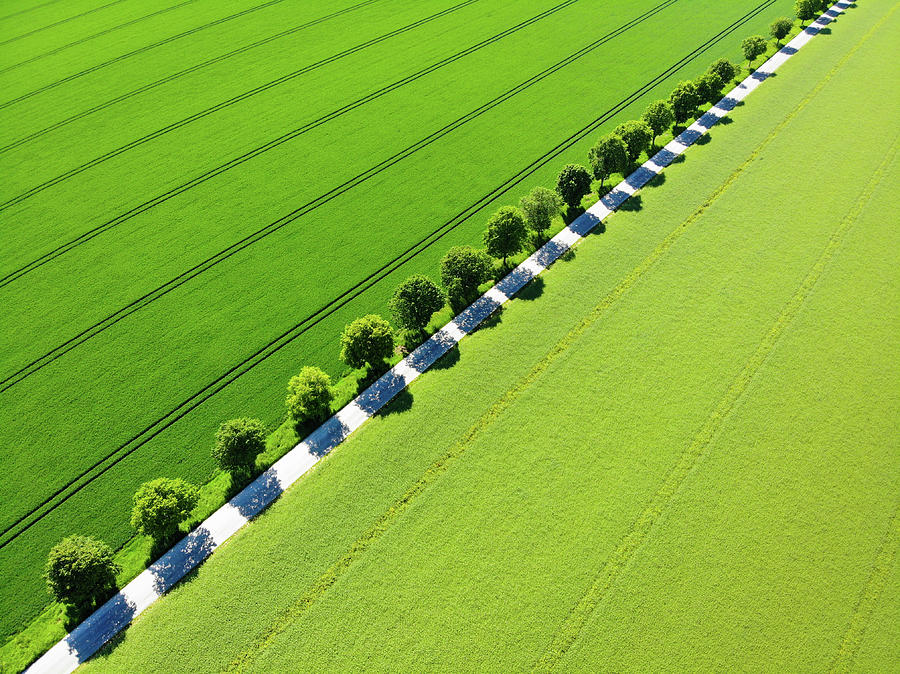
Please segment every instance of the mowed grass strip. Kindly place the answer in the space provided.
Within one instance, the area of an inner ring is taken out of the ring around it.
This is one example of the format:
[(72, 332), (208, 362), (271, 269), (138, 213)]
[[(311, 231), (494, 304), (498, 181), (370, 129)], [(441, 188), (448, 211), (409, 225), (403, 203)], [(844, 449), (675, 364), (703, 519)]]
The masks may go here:
[[(272, 642), (254, 663), (259, 669), (286, 665), (349, 668), (356, 664), (431, 667), (458, 661), (476, 669), (502, 663), (525, 668), (536, 659), (605, 556), (628, 529), (671, 466), (746, 362), (827, 244), (831, 233), (820, 226), (821, 217), (859, 194), (820, 194), (812, 157), (795, 166), (811, 179), (796, 196), (780, 182), (778, 157), (796, 157), (790, 144), (770, 148), (754, 172), (747, 172), (631, 291), (525, 394), (438, 480), (431, 485), (310, 611)], [(588, 238), (572, 260), (547, 273), (534, 301), (513, 302), (496, 325), (462, 342), (459, 363), (420, 379), (402, 403), (361, 431), (261, 519), (218, 553), (193, 580), (148, 612), (109, 655), (90, 666), (120, 672), (136, 661), (152, 670), (173, 663), (206, 671), (220, 669), (239, 638), (250, 644), (261, 623), (274, 621), (291, 590), (313, 587), (325, 548), (345, 552), (360, 533), (406, 491), (397, 473), (420, 475), (429, 467), (425, 455), (466, 432), (474, 404), (458, 395), (464, 375), (473, 385), (466, 391), (489, 408), (511, 376), (530, 367), (528, 355), (575, 316), (559, 309), (586, 301), (585, 284), (602, 287), (634, 249), (616, 245), (671, 224), (671, 209), (684, 208), (699, 185), (710, 185), (710, 173), (722, 180), (735, 167), (691, 161), (670, 171), (663, 187), (644, 192), (641, 211), (615, 215), (604, 235)], [(743, 123), (770, 120), (766, 133), (807, 93), (818, 64), (798, 57), (797, 65), (787, 66), (736, 113), (736, 123), (714, 131), (713, 141), (696, 152), (724, 160), (762, 139)], [(762, 188), (775, 200), (746, 227), (741, 216), (728, 216), (734, 203), (760, 205), (749, 199)], [(822, 201), (789, 228), (782, 225), (783, 205), (815, 194)], [(871, 132), (859, 152), (869, 166), (884, 155), (864, 155), (878, 140)], [(857, 190), (869, 175), (855, 176), (849, 167), (839, 173)], [(837, 56), (852, 45), (833, 40), (823, 55)], [(555, 318), (551, 326), (536, 319), (549, 310)], [(518, 350), (496, 349), (513, 337)], [(161, 642), (170, 646), (164, 655), (154, 647)], [(841, 32), (855, 26), (842, 18)], [(761, 100), (776, 110), (753, 107)]]
[[(24, 539), (18, 539), (15, 545), (4, 548), (2, 563), (4, 570), (12, 580), (10, 584), (10, 606), (20, 614), (33, 608), (41, 600), (40, 578), (31, 572), (55, 540), (73, 528), (95, 532), (115, 542), (124, 540), (128, 534), (126, 516), (128, 496), (135, 485), (144, 479), (149, 465), (143, 457), (153, 457), (152, 462), (162, 462), (173, 472), (196, 479), (208, 474), (210, 464), (206, 449), (208, 433), (224, 418), (242, 414), (255, 414), (274, 421), (280, 416), (283, 380), (298, 367), (298, 362), (334, 362), (333, 335), (338, 334), (342, 325), (361, 311), (365, 312), (376, 306), (384, 306), (391, 287), (381, 286), (362, 304), (354, 303), (319, 326), (319, 341), (301, 340), (266, 361), (264, 367), (241, 379), (241, 386), (233, 391), (226, 390), (193, 412), (188, 426), (183, 423), (166, 431), (143, 450), (118, 466), (115, 474), (116, 479), (102, 484), (96, 483), (70, 500), (54, 514), (53, 521), (43, 520), (40, 529), (32, 529)], [(407, 204), (387, 201), (387, 209), (373, 211), (377, 217), (396, 223), (407, 223), (407, 227), (423, 216), (422, 207), (434, 217), (459, 207), (463, 195), (472, 191), (487, 180), (477, 171), (459, 171), (433, 159), (445, 153), (442, 148), (436, 148), (436, 153), (423, 159), (421, 166), (442, 166), (440, 175), (426, 184), (420, 201)], [(516, 158), (531, 151), (538, 155), (546, 150), (539, 145), (559, 129), (572, 129), (569, 117), (549, 120), (541, 114), (540, 126), (528, 121), (523, 128), (538, 128), (542, 135), (521, 137), (525, 142), (516, 143), (517, 138), (504, 136), (504, 142), (511, 152), (497, 155), (483, 141), (485, 132), (493, 134), (498, 127), (496, 119), (485, 120), (485, 124), (466, 136), (465, 147), (476, 150), (463, 166), (481, 167), (488, 166), (500, 175), (518, 172)], [(98, 412), (104, 405), (95, 395), (100, 389), (96, 385), (96, 376), (104, 372), (131, 391), (125, 398), (133, 404), (133, 387), (128, 385), (131, 375), (120, 368), (124, 365), (142, 360), (155, 363), (149, 370), (154, 380), (159, 372), (160, 361), (146, 352), (148, 332), (132, 333), (141, 343), (137, 358), (120, 354), (111, 359), (105, 354), (101, 356), (99, 370), (92, 364), (94, 384), (89, 388), (91, 401), (81, 395), (73, 398), (64, 397), (68, 403)], [(293, 257), (291, 250), (309, 250), (304, 243), (297, 248), (290, 244), (283, 250), (284, 241), (263, 253), (261, 259), (267, 261), (250, 274), (264, 273), (269, 277), (271, 269), (281, 269), (283, 264), (272, 257), (270, 251), (275, 250), (287, 260)], [(66, 432), (95, 438), (96, 423), (70, 409), (73, 426), (68, 426)], [(104, 422), (116, 425), (120, 430), (111, 432), (109, 437), (127, 438), (135, 427), (134, 420), (121, 419), (107, 407)], [(467, 231), (457, 230), (443, 241), (447, 246), (465, 242), (476, 242), (480, 237), (481, 223), (474, 223)], [(220, 368), (221, 351), (217, 353), (207, 337), (219, 334), (222, 323), (217, 320), (213, 332), (202, 338), (195, 345), (206, 344), (201, 360), (210, 359), (216, 369)], [(310, 268), (297, 266), (294, 259), (282, 268), (291, 273), (302, 271), (300, 286), (292, 282), (286, 298), (296, 297), (296, 287), (309, 288), (310, 280), (304, 277)], [(413, 265), (407, 265), (399, 273), (433, 269), (442, 251), (437, 251)], [(642, 53), (643, 60), (620, 65), (624, 69), (638, 63), (649, 71), (658, 70), (659, 53)], [(548, 92), (543, 89), (522, 105), (522, 110), (537, 112), (544, 109), (539, 101), (547, 101)], [(559, 158), (560, 164), (570, 158), (581, 161), (593, 138), (573, 148)], [(647, 98), (663, 95), (673, 86), (670, 78), (632, 108), (638, 114)], [(688, 66), (699, 70), (718, 55), (715, 49), (704, 53), (703, 59)], [(534, 175), (532, 179), (538, 182), (551, 182), (556, 166)], [(184, 363), (167, 363), (182, 372), (193, 372), (198, 364), (192, 355), (189, 367)], [(578, 98), (576, 92), (572, 92), (572, 99), (589, 112), (588, 120), (593, 118), (591, 101)], [(248, 307), (246, 317), (258, 329), (264, 324), (260, 315), (254, 316), (255, 308)], [(377, 242), (378, 250), (372, 252), (379, 255), (390, 252), (391, 242), (381, 237)], [(142, 390), (147, 392), (173, 390), (163, 384), (146, 382)], [(372, 190), (380, 199), (385, 199), (385, 181), (380, 181)], [(586, 91), (593, 86), (593, 81), (575, 74), (572, 81), (580, 81)], [(43, 440), (58, 431), (45, 425), (38, 433)], [(29, 473), (46, 475), (47, 465), (39, 463)], [(193, 318), (185, 327), (192, 328), (194, 319), (207, 314), (208, 309), (196, 313), (187, 311)], [(348, 248), (343, 244), (331, 249), (330, 255), (343, 254)], [(91, 440), (80, 446), (92, 452), (100, 448)], [(160, 353), (180, 359), (179, 352), (161, 348)], [(224, 294), (233, 297), (242, 290), (230, 283), (233, 287)], [(147, 317), (157, 325), (160, 316), (168, 315), (168, 308), (165, 313)], [(770, 19), (761, 15), (753, 20), (763, 25)], [(37, 413), (33, 402), (29, 403), (20, 398), (31, 412)], [(691, 17), (683, 14), (676, 21), (690, 23)], [(447, 180), (457, 181), (457, 187), (449, 191)], [(266, 305), (270, 303), (254, 291), (255, 296)], [(77, 446), (68, 436), (66, 447)], [(720, 54), (731, 50), (719, 44)], [(337, 222), (345, 222), (346, 216), (337, 215)], [(326, 266), (329, 261), (319, 257), (318, 262)], [(683, 71), (675, 77), (696, 73)], [(141, 412), (151, 414), (156, 410), (145, 409)], [(114, 340), (121, 346), (121, 334)], [(73, 387), (73, 390), (85, 391), (84, 387)], [(10, 613), (9, 620), (15, 620), (15, 613)], [(34, 401), (33, 392), (25, 395)], [(259, 288), (268, 287), (268, 279)], [(508, 116), (500, 127), (510, 122)], [(75, 372), (67, 365), (67, 373)], [(246, 275), (247, 268), (237, 275)], [(107, 285), (108, 290), (114, 291), (114, 287)], [(205, 293), (209, 288), (199, 287)], [(572, 90), (570, 81), (566, 88)], [(239, 333), (239, 325), (233, 328)], [(29, 431), (24, 437), (32, 437)], [(749, 24), (742, 29), (750, 30)]]

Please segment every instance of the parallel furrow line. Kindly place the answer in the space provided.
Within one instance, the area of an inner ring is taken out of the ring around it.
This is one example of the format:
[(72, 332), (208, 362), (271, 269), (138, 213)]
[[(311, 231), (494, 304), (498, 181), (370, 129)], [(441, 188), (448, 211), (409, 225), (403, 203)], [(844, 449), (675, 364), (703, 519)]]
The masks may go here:
[[(29, 31), (8, 39), (0, 41), (0, 46), (5, 45), (58, 26), (108, 8), (126, 1), (127, 0), (113, 0), (112, 2), (86, 11), (76, 15), (68, 17)], [(1, 21), (16, 15), (9, 16), (0, 18)], [(20, 14), (29, 10), (23, 10), (15, 14)], [(44, 3), (48, 5), (53, 3)]]
[(601, 125), (626, 108), (658, 84), (697, 58), (772, 4), (776, 0), (766, 0), (634, 92), (608, 111), (564, 140), (416, 244), (408, 249), (303, 320), (218, 377), (77, 476), (0, 532), (0, 549), (5, 547), (69, 499), (124, 459), (229, 385), (295, 340), (314, 326), (356, 298), (442, 238), (538, 170), (598, 129)]

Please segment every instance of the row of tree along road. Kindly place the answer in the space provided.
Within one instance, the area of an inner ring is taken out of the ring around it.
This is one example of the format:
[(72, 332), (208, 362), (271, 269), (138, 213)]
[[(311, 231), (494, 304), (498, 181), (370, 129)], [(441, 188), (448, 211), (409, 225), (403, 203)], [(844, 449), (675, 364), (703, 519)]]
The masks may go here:
[[(724, 88), (740, 74), (740, 67), (720, 58), (695, 80), (679, 82), (668, 98), (651, 103), (638, 120), (625, 121), (595, 143), (588, 153), (588, 167), (568, 163), (559, 173), (555, 190), (537, 185), (514, 206), (503, 206), (489, 218), (483, 236), (484, 250), (465, 245), (451, 248), (440, 261), (440, 285), (419, 273), (399, 283), (388, 305), (396, 330), (387, 319), (372, 313), (347, 324), (340, 338), (340, 359), (354, 370), (366, 369), (366, 382), (386, 371), (391, 357), (415, 347), (427, 336), (426, 329), (434, 314), (448, 305), (457, 313), (478, 297), (484, 285), (508, 273), (510, 259), (526, 249), (539, 247), (558, 216), (569, 222), (580, 213), (582, 199), (592, 192), (593, 181), (599, 181), (596, 191), (600, 199), (608, 192), (606, 181), (615, 174), (625, 174), (636, 167), (643, 153), (651, 154), (658, 137), (698, 116), (700, 107), (718, 102)], [(67, 537), (51, 550), (44, 574), (52, 597), (65, 605), (70, 626), (83, 618), (116, 591), (116, 574), (121, 570), (109, 545), (90, 537), (76, 535)], [(181, 534), (181, 526), (198, 504), (200, 489), (184, 480), (162, 477), (142, 484), (134, 495), (131, 523), (137, 533), (152, 538), (154, 558)], [(224, 422), (216, 433), (212, 455), (220, 469), (231, 474), (233, 485), (246, 484), (255, 474), (257, 458), (266, 448), (267, 428), (258, 419), (240, 418)], [(331, 413), (335, 394), (330, 377), (318, 367), (306, 366), (288, 382), (287, 414), (300, 429), (323, 420)], [(796, 0), (795, 11), (801, 26), (831, 5), (827, 0)], [(744, 39), (741, 46), (749, 67), (769, 49), (765, 37), (757, 35)], [(794, 26), (792, 19), (782, 18), (771, 23), (770, 33), (778, 47)]]

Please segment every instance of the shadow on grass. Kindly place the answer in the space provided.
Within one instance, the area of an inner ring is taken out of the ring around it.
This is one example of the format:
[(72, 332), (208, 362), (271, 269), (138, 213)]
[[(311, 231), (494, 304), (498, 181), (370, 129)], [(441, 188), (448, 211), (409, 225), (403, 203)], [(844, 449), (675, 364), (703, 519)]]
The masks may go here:
[(413, 396), (408, 388), (404, 388), (401, 392), (396, 395), (391, 401), (380, 409), (376, 415), (386, 417), (395, 414), (401, 414), (410, 410), (413, 404)]
[(492, 329), (498, 326), (502, 323), (502, 319), (503, 307), (501, 306), (488, 317), (477, 327), (475, 331), (479, 331)]
[(538, 276), (533, 279), (523, 288), (516, 294), (516, 298), (527, 301), (532, 301), (538, 299), (543, 294), (545, 286), (545, 282), (542, 276)]
[(643, 206), (642, 199), (642, 195), (638, 193), (633, 195), (622, 203), (617, 210), (628, 212), (636, 212), (641, 210)]
[(458, 363), (460, 359), (460, 353), (458, 344), (456, 344), (440, 358), (435, 363), (431, 365), (430, 370), (444, 370), (449, 369)]

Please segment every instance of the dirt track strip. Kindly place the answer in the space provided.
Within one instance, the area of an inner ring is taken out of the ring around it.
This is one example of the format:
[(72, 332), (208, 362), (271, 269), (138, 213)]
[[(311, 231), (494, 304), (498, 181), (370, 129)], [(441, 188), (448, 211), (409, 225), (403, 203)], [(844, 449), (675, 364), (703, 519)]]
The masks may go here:
[(56, 54), (78, 45), (146, 20), (153, 18), (196, 2), (198, 0), (184, 0), (179, 3), (136, 18), (98, 32), (71, 42), (4, 68), (0, 69), (0, 74), (6, 73), (28, 64)]
[[(57, 80), (25, 94), (16, 97), (0, 104), (0, 110), (66, 83), (111, 65), (198, 32), (278, 3), (284, 0), (271, 0), (265, 3), (219, 19), (136, 49)], [(358, 6), (370, 4), (381, 0), (366, 0), (357, 5), (327, 16), (330, 18)]]
[[(347, 304), (477, 213), (479, 209), (491, 203), (570, 147), (584, 138), (657, 84), (700, 55), (741, 25), (771, 4), (770, 0), (684, 57), (680, 61), (634, 92), (604, 114), (556, 146), (450, 220), (439, 228), (352, 287), (218, 377), (67, 483), (0, 532), (0, 549), (6, 546), (79, 491), (203, 403), (329, 316)], [(8, 536), (13, 529), (18, 529)]]
[[(70, 672), (85, 661), (249, 521), (265, 509), (324, 456), (331, 451), (469, 333), (594, 228), (702, 136), (836, 16), (851, 4), (849, 0), (842, 0), (827, 11), (663, 149), (481, 297), (273, 465), (195, 529), (26, 670), (35, 674), (45, 672)], [(233, 662), (231, 670), (243, 671), (278, 632), (294, 618), (293, 613), (282, 627), (271, 627)], [(321, 585), (320, 596), (349, 565), (339, 563), (328, 571), (333, 579)], [(302, 613), (317, 597), (300, 598), (296, 611)], [(801, 302), (811, 287), (805, 280), (798, 292)], [(839, 238), (827, 247), (824, 257), (840, 243)], [(800, 303), (792, 301), (785, 309), (795, 312)], [(373, 531), (377, 538), (385, 528)]]
[[(362, 172), (226, 248), (87, 328), (53, 349), (0, 380), (0, 393), (10, 388), (23, 379), (122, 319), (173, 290), (218, 263), (334, 199), (359, 185), (489, 111), (567, 66), (678, 0), (668, 0), (655, 8), (617, 28), (558, 62), (441, 128)], [(437, 232), (432, 232), (427, 239)]]
[[(127, 0), (113, 0), (112, 2), (83, 12), (38, 28), (33, 29), (27, 32), (5, 40), (0, 42), (0, 46), (5, 45), (35, 34), (58, 26), (65, 23), (108, 8), (126, 1)], [(23, 10), (15, 14), (20, 14), (37, 8), (37, 7)], [(1, 19), (2, 20), (16, 15), (10, 15)], [(48, 5), (53, 3), (44, 3)]]

